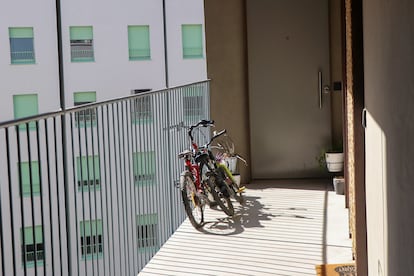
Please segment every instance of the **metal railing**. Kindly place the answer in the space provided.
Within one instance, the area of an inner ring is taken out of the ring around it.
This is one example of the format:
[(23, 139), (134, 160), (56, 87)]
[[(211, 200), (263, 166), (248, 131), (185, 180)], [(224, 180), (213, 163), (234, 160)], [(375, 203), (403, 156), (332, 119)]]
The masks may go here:
[[(0, 275), (136, 275), (185, 219), (179, 191), (175, 185), (183, 166), (176, 157), (178, 152), (189, 147), (185, 126), (209, 117), (209, 82), (205, 81), (183, 86), (139, 94), (99, 103), (94, 103), (23, 119), (0, 123), (0, 219)], [(198, 137), (208, 139), (209, 133), (204, 133)]]

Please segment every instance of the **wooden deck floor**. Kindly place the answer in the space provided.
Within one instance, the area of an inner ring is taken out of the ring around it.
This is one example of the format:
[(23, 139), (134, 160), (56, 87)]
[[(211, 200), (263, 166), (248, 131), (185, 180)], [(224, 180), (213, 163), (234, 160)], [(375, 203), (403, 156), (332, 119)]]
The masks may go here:
[(351, 244), (348, 233), (348, 211), (344, 207), (344, 196), (335, 194), (330, 183), (325, 180), (286, 180), (282, 181), (271, 181), (249, 184), (245, 194), (247, 203), (242, 206), (234, 202), (237, 214), (232, 218), (227, 217), (223, 212), (215, 210), (208, 210), (206, 224), (201, 231), (194, 230), (187, 219), (140, 273), (141, 276), (150, 275), (315, 275), (315, 265), (326, 263), (342, 263), (352, 261)]

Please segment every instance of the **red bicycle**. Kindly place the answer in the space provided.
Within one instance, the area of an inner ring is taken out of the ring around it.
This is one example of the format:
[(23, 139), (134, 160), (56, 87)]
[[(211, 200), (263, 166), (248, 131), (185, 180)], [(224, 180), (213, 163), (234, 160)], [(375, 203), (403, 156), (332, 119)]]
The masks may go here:
[[(215, 201), (225, 213), (230, 216), (234, 215), (234, 209), (230, 197), (230, 193), (227, 185), (224, 185), (223, 181), (216, 181), (219, 177), (215, 159), (209, 147), (212, 141), (227, 132), (224, 130), (214, 135), (207, 144), (200, 146), (196, 143), (192, 134), (193, 130), (199, 127), (208, 127), (213, 126), (214, 121), (203, 120), (189, 128), (188, 135), (190, 139), (192, 148), (179, 153), (178, 157), (184, 160), (185, 166), (185, 170), (181, 173), (180, 180), (180, 186), (184, 207), (191, 223), (197, 229), (203, 226), (204, 222), (204, 211), (206, 204), (210, 205)], [(214, 201), (209, 198), (213, 197)]]

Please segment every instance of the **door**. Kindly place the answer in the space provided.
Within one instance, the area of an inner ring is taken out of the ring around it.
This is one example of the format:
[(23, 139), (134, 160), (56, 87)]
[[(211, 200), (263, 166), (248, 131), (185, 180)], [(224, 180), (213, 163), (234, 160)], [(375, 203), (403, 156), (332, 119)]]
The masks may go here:
[(247, 26), (248, 48), (249, 86), (252, 175), (254, 179), (269, 178), (296, 178), (319, 177), (324, 173), (319, 167), (317, 159), (323, 149), (327, 148), (331, 142), (330, 91), (322, 89), (329, 84), (329, 69), (328, 0), (247, 0)]

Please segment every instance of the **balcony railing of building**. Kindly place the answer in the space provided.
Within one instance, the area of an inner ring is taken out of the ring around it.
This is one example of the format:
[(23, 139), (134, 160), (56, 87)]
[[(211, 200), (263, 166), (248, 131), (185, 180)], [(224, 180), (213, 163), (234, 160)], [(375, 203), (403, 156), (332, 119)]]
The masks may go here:
[[(180, 196), (176, 183), (183, 168), (176, 156), (179, 151), (189, 147), (185, 127), (209, 116), (209, 81), (204, 81), (183, 86), (157, 91), (141, 93), (109, 101), (88, 104), (61, 111), (0, 123), (0, 255), (0, 275), (136, 275), (173, 233), (185, 218)], [(204, 142), (209, 136), (208, 132), (199, 134), (200, 142)]]

